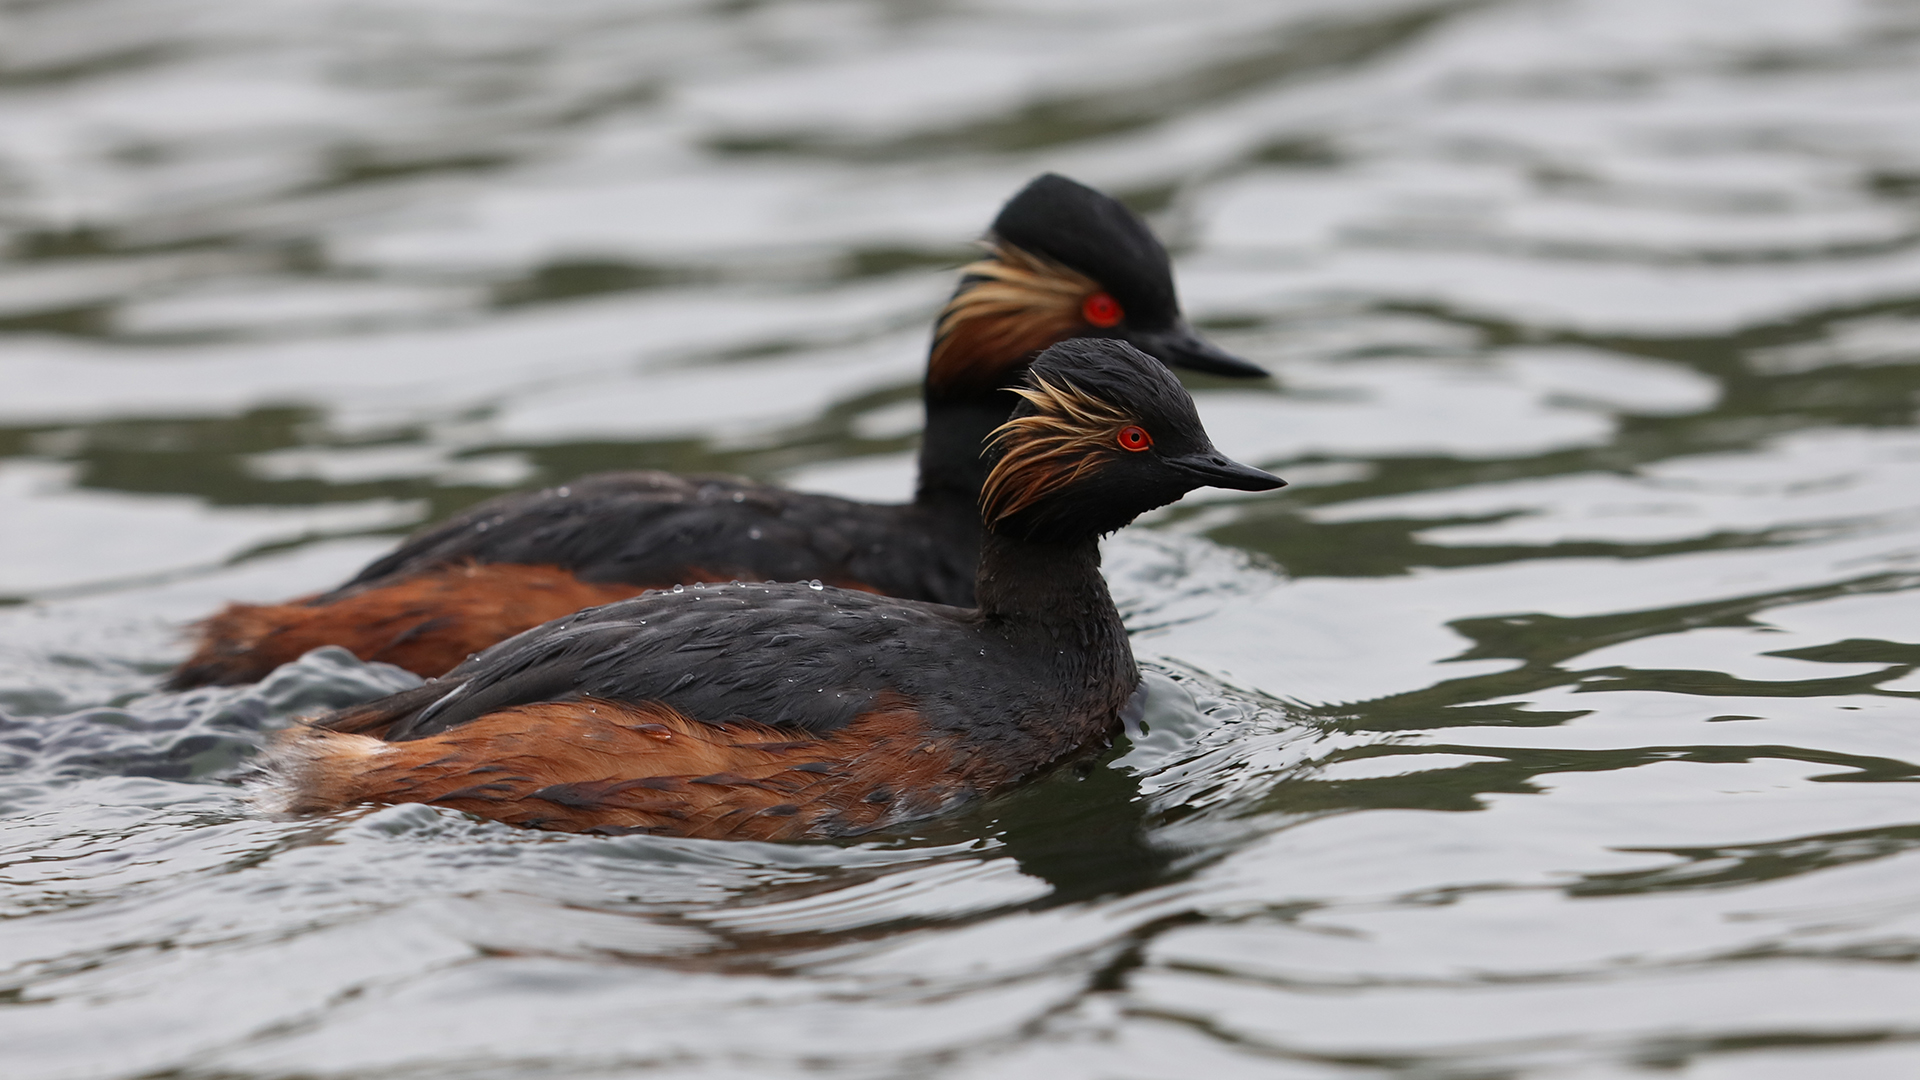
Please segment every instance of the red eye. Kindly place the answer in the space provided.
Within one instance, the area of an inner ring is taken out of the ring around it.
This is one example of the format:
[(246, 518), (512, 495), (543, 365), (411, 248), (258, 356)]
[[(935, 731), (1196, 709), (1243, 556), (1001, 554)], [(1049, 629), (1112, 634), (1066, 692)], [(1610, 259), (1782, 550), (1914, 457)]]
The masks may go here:
[(1123, 428), (1118, 432), (1117, 441), (1122, 448), (1131, 451), (1143, 451), (1149, 449), (1152, 445), (1152, 438), (1145, 429), (1137, 425), (1130, 425)]
[(1082, 313), (1085, 320), (1095, 327), (1108, 328), (1118, 324), (1125, 315), (1120, 306), (1108, 293), (1100, 292), (1087, 297), (1083, 303)]

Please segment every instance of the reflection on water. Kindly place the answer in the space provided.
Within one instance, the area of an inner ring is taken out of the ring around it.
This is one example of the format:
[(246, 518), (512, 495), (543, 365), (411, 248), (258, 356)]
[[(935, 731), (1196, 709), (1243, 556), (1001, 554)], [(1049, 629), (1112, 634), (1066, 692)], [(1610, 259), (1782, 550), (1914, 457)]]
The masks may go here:
[[(655, 1076), (1908, 1077), (1920, 1072), (1915, 994), (1920, 553), (1920, 8), (1865, 0), (1077, 3), (402, 3), (0, 2), (0, 879), (0, 1033), (11, 1076)], [(1221, 447), (1295, 482), (1278, 495), (1199, 494), (1112, 541), (1108, 571), (1153, 687), (1146, 721), (1121, 746), (963, 814), (851, 845), (767, 845), (529, 835), (413, 805), (296, 822), (257, 815), (244, 787), (251, 750), (290, 716), (401, 686), (408, 676), (320, 652), (258, 687), (158, 696), (155, 677), (182, 654), (177, 627), (228, 599), (281, 599), (337, 582), (407, 529), (503, 490), (618, 466), (733, 472), (879, 499), (910, 491), (919, 368), (932, 315), (999, 201), (1044, 168), (1122, 193), (1170, 240), (1188, 309), (1217, 340), (1278, 373), (1267, 387), (1189, 379)]]

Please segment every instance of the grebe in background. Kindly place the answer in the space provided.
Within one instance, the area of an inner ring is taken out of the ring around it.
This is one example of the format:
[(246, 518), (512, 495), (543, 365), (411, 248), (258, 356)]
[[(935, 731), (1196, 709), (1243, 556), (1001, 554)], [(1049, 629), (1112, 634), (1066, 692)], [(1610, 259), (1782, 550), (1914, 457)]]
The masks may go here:
[(1180, 315), (1167, 252), (1140, 219), (1115, 199), (1064, 177), (1047, 173), (1008, 201), (990, 228), (987, 256), (963, 268), (959, 287), (938, 317), (924, 385), (926, 415), (915, 500), (906, 504), (870, 504), (724, 477), (689, 477), (655, 471), (599, 474), (550, 489), (495, 498), (421, 532), (335, 590), (277, 605), (233, 604), (198, 625), (195, 651), (170, 678), (170, 689), (251, 682), (311, 649), (330, 644), (428, 676), (440, 675), (475, 652), (547, 620), (658, 587), (716, 581), (821, 581), (893, 596), (971, 605), (981, 533), (976, 504), (985, 474), (981, 440), (1009, 417), (1016, 400), (1009, 390), (1038, 351), (1073, 336), (1124, 340), (1163, 363), (1220, 375), (1263, 378), (1267, 372), (1201, 339)]

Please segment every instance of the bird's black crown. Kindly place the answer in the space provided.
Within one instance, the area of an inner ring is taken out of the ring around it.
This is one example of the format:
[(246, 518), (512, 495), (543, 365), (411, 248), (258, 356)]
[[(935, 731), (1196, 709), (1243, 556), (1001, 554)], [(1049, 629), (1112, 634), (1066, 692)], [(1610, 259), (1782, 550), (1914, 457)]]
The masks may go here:
[(1163, 246), (1139, 217), (1113, 197), (1055, 173), (1039, 175), (1007, 203), (992, 224), (991, 232), (1001, 240), (1044, 257), (1098, 281), (1123, 308), (1131, 325), (1148, 330), (1175, 326), (1180, 316), (1168, 256)]

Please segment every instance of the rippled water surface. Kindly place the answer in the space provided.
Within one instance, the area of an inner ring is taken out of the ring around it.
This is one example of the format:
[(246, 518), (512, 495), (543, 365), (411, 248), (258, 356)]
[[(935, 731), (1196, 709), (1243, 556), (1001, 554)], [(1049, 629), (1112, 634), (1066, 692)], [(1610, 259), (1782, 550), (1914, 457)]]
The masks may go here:
[[(1355, 0), (571, 0), (0, 0), (0, 1045), (7, 1078), (852, 1077), (1763, 1078), (1920, 1076), (1920, 400), (1920, 3), (1801, 0), (1390, 3)], [(254, 688), (156, 694), (186, 622), (228, 599), (278, 599), (335, 583), (413, 526), (496, 492), (617, 466), (731, 471), (875, 499), (908, 494), (926, 329), (972, 239), (1021, 182), (1052, 168), (1124, 195), (1170, 240), (1187, 309), (1216, 339), (1277, 372), (1270, 386), (1190, 380), (1219, 445), (1294, 481), (1278, 495), (1201, 494), (1115, 538), (1107, 564), (1153, 688), (1145, 730), (1100, 758), (955, 817), (851, 845), (771, 845), (529, 834), (414, 805), (290, 822), (253, 813), (241, 785), (259, 740), (292, 717), (408, 684), (409, 676), (321, 651)]]

